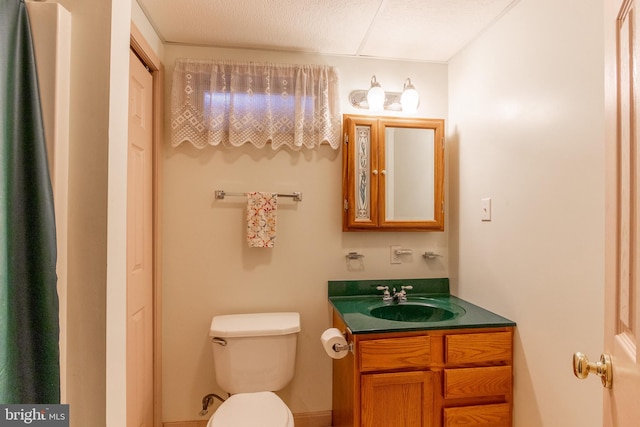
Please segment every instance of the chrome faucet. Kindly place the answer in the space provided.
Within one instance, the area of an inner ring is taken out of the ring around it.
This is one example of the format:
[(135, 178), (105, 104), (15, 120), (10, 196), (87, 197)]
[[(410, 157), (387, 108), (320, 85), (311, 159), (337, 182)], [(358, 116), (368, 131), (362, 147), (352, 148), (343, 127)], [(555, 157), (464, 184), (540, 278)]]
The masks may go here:
[(413, 286), (409, 285), (405, 286), (401, 286), (401, 290), (397, 293), (395, 288), (393, 288), (393, 293), (392, 297), (393, 301), (397, 303), (406, 302), (407, 300), (407, 295), (406, 290), (410, 290), (413, 289)]
[(406, 290), (410, 290), (414, 287), (410, 285), (405, 286), (401, 286), (401, 289), (398, 293), (394, 287), (392, 290), (393, 294), (390, 293), (388, 286), (379, 285), (375, 289), (384, 291), (382, 299), (384, 303), (388, 304), (392, 303), (401, 303), (407, 301), (407, 295)]

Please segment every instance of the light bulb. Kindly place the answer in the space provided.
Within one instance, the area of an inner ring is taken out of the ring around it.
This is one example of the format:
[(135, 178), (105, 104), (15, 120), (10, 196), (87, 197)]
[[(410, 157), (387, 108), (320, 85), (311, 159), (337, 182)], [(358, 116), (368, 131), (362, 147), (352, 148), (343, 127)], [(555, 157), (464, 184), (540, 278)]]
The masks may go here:
[(371, 86), (367, 93), (367, 100), (370, 111), (381, 111), (384, 109), (385, 93), (380, 84), (376, 80), (375, 74), (371, 80)]
[(404, 89), (401, 98), (402, 111), (406, 113), (412, 114), (417, 112), (417, 108), (419, 103), (419, 95), (415, 87), (411, 83), (411, 81), (408, 77), (404, 85)]

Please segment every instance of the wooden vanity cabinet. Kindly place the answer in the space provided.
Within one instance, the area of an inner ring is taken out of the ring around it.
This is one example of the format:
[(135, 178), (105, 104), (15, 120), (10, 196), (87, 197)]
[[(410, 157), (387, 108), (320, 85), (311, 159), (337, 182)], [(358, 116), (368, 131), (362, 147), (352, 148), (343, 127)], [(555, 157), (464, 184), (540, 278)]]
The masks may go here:
[(431, 426), (431, 415), (434, 403), (433, 395), (434, 373), (430, 371), (409, 371), (405, 372), (379, 373), (362, 374), (361, 379), (361, 426)]
[[(349, 334), (348, 338), (354, 345), (354, 351), (343, 358), (333, 361), (333, 427), (454, 427), (459, 426), (510, 427), (512, 423), (512, 390), (513, 376), (512, 327), (496, 328), (441, 330), (400, 333), (362, 334)], [(348, 330), (339, 316), (334, 313), (334, 326), (343, 331)]]

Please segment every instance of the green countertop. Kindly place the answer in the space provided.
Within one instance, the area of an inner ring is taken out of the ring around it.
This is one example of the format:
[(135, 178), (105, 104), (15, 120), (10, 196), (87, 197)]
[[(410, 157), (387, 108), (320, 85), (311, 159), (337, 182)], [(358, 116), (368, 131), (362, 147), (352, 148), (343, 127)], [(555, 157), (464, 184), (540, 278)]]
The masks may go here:
[[(446, 277), (437, 279), (411, 279), (336, 281), (328, 281), (328, 296), (330, 302), (352, 333), (357, 334), (392, 332), (403, 332), (423, 330), (473, 328), (502, 327), (514, 326), (517, 324), (510, 320), (457, 297), (450, 295), (449, 288), (449, 281)], [(388, 286), (390, 291), (395, 288), (399, 291), (402, 285), (411, 285), (414, 289), (406, 291), (409, 301), (424, 302), (430, 302), (442, 308), (459, 312), (458, 316), (450, 320), (419, 322), (412, 322), (380, 319), (367, 314), (371, 307), (383, 305), (382, 300), (382, 291), (375, 290), (378, 285)]]

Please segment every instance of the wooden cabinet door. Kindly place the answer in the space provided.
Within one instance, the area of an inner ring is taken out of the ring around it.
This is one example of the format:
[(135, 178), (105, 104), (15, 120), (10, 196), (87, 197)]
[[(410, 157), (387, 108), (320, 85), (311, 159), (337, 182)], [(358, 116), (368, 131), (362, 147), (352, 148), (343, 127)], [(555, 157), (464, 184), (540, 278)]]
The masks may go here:
[(379, 374), (366, 374), (361, 376), (361, 413), (362, 427), (389, 427), (393, 426), (412, 427), (432, 427), (434, 400), (433, 392), (434, 388), (434, 373), (430, 371), (416, 371), (412, 372), (385, 373)]
[(373, 229), (378, 227), (378, 138), (377, 118), (354, 117), (346, 117), (344, 124), (344, 131), (347, 136), (343, 150), (343, 192), (344, 196), (343, 231), (351, 229)]

